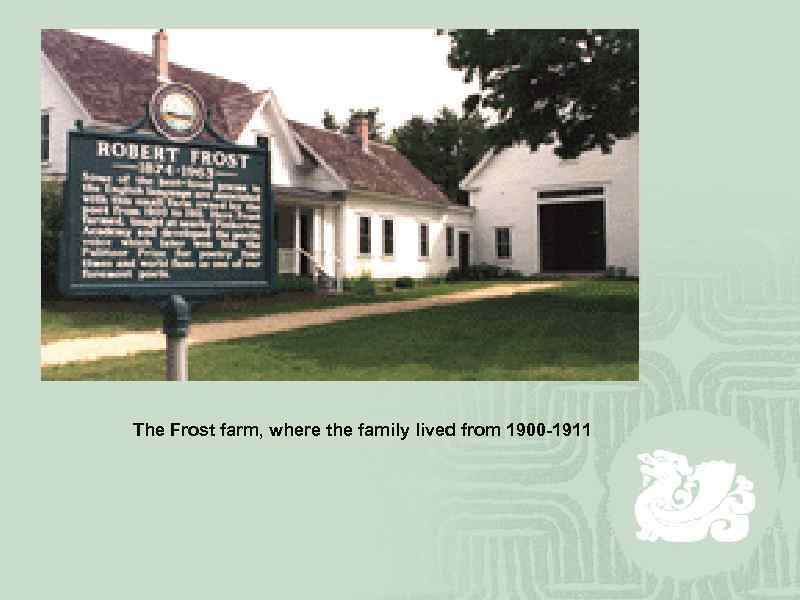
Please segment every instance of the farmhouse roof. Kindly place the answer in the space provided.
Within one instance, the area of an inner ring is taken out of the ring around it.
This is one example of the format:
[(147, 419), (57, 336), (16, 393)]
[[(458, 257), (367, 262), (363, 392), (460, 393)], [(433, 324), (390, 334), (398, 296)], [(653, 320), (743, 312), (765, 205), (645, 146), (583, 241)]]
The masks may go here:
[(351, 136), (337, 132), (307, 125), (291, 120), (290, 125), (300, 140), (312, 148), (315, 152), (347, 185), (349, 189), (392, 194), (430, 202), (449, 203), (448, 198), (424, 175), (401, 154), (391, 146), (370, 141), (368, 152), (362, 151), (360, 141)]
[[(72, 92), (94, 120), (115, 125), (131, 125), (143, 116), (145, 105), (159, 85), (150, 55), (134, 51), (86, 36), (62, 30), (42, 30), (41, 38), (42, 51)], [(263, 98), (264, 92), (253, 92), (245, 85), (170, 62), (169, 67), (170, 78), (174, 81), (188, 84), (197, 90), (211, 110), (213, 126), (229, 139), (236, 139)]]
[[(63, 30), (41, 30), (42, 51), (73, 94), (95, 121), (115, 125), (131, 125), (143, 116), (145, 105), (159, 85), (151, 56), (86, 36)], [(447, 197), (403, 156), (391, 146), (370, 142), (368, 152), (363, 151), (359, 142), (349, 136), (289, 120), (288, 124), (301, 144), (311, 151), (314, 160), (322, 163), (348, 189), (384, 193), (436, 203), (449, 203)], [(188, 84), (198, 91), (211, 111), (213, 127), (228, 139), (235, 140), (240, 136), (255, 111), (270, 92), (253, 92), (247, 85), (169, 62), (169, 76), (172, 81)]]

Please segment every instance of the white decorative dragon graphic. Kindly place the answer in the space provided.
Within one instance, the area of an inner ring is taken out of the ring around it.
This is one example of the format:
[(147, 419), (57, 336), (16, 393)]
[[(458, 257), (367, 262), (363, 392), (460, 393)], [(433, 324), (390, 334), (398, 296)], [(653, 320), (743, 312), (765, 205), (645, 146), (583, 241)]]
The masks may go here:
[(660, 540), (667, 542), (697, 542), (706, 539), (709, 535), (717, 542), (737, 542), (746, 538), (750, 530), (749, 515), (755, 507), (755, 497), (752, 482), (742, 475), (736, 475), (736, 464), (718, 460), (701, 463), (694, 467), (689, 464), (686, 456), (659, 449), (650, 454), (646, 453), (638, 455), (643, 481), (643, 489), (635, 502), (634, 511), (640, 530), (636, 534), (639, 540), (654, 542)]

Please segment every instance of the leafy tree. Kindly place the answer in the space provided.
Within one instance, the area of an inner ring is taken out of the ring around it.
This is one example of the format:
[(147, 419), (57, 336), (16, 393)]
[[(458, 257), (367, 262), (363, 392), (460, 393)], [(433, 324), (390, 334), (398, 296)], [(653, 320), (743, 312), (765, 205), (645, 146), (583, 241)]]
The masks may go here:
[(336, 121), (333, 113), (326, 109), (324, 112), (322, 120), (323, 127), (328, 130), (339, 130), (339, 127)]
[(426, 121), (420, 116), (414, 116), (393, 132), (389, 142), (417, 168), (442, 189), (447, 196), (457, 202), (466, 203), (467, 195), (458, 188), (459, 183), (479, 160), (488, 148), (483, 118), (476, 114), (460, 117), (447, 107), (443, 107), (435, 116), (432, 121)]
[(336, 122), (335, 115), (326, 109), (323, 115), (322, 122), (324, 129), (339, 131), (345, 134), (355, 134), (355, 122), (356, 118), (360, 118), (367, 117), (369, 126), (369, 139), (374, 141), (383, 142), (384, 138), (383, 133), (384, 123), (377, 120), (381, 109), (377, 108), (366, 109), (358, 108), (356, 109), (350, 108), (350, 116), (346, 124), (341, 124)]
[(369, 128), (369, 139), (375, 141), (381, 142), (384, 140), (383, 133), (384, 123), (377, 120), (380, 110), (378, 107), (369, 109), (350, 109), (350, 117), (347, 124), (341, 128), (342, 133), (349, 134), (355, 133), (355, 119), (367, 117)]
[(40, 238), (41, 244), (41, 282), (43, 298), (53, 298), (58, 296), (57, 281), (58, 239), (63, 223), (63, 205), (62, 184), (52, 181), (42, 181), (41, 186), (41, 234)]
[(564, 158), (572, 158), (597, 147), (609, 153), (616, 139), (627, 137), (639, 129), (639, 97), (638, 30), (588, 29), (583, 30), (451, 30), (444, 32), (452, 38), (448, 61), (451, 68), (464, 71), (465, 82), (479, 81), (481, 92), (469, 96), (464, 103), (465, 111), (470, 115), (482, 107), (495, 110), (499, 121), (489, 129), (491, 146), (500, 148), (524, 141), (535, 151), (541, 144), (556, 143), (555, 153)]

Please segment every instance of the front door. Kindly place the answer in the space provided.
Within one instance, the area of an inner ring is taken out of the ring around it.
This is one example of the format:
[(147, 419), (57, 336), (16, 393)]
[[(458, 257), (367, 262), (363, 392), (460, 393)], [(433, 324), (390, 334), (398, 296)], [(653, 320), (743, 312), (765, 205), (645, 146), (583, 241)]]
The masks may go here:
[(470, 265), (470, 234), (467, 232), (459, 232), (458, 239), (459, 237), (459, 270), (466, 271)]

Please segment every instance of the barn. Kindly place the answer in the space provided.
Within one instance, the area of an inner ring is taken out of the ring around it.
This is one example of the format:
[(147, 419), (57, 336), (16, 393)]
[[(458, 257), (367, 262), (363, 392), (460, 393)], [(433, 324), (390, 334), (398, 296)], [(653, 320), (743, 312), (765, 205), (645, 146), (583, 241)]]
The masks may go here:
[(469, 204), (475, 211), (476, 254), (482, 261), (515, 269), (527, 274), (554, 273), (598, 273), (613, 267), (624, 268), (627, 275), (639, 275), (639, 199), (638, 184), (639, 141), (638, 134), (628, 139), (617, 140), (610, 154), (595, 150), (582, 154), (578, 159), (560, 159), (548, 144), (533, 152), (523, 144), (488, 153), (459, 185), (469, 193)]

